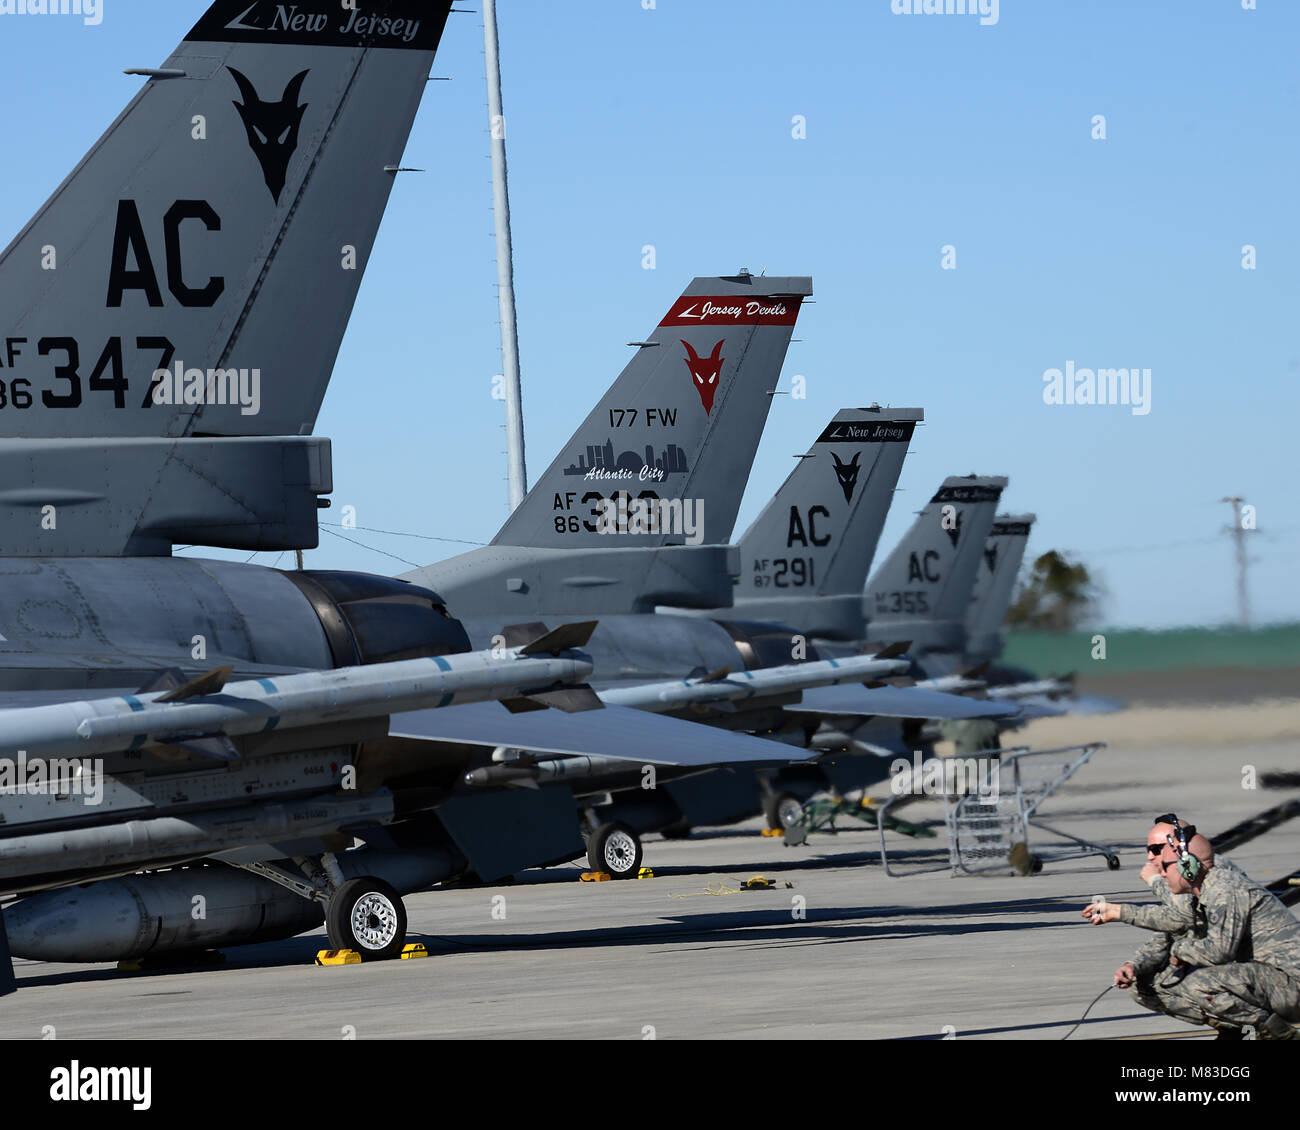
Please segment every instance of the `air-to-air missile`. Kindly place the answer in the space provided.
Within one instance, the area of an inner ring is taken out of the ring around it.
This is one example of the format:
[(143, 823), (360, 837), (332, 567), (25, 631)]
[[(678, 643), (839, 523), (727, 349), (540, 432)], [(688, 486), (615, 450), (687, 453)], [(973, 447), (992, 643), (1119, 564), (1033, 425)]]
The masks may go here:
[(790, 692), (843, 684), (858, 684), (903, 673), (911, 666), (909, 660), (864, 656), (814, 661), (736, 672), (724, 669), (697, 679), (673, 680), (628, 687), (617, 687), (599, 691), (603, 703), (657, 712), (676, 710), (699, 704), (742, 701)]
[(187, 737), (220, 734), (228, 738), (308, 725), (330, 724), (411, 710), (490, 700), (522, 698), (589, 677), (593, 666), (587, 658), (545, 655), (547, 651), (581, 646), (593, 625), (569, 625), (521, 649), (426, 658), (244, 681), (226, 685), (229, 667), (170, 691), (0, 711), (0, 748), (22, 749), (28, 757), (92, 757), (153, 744), (182, 744)]

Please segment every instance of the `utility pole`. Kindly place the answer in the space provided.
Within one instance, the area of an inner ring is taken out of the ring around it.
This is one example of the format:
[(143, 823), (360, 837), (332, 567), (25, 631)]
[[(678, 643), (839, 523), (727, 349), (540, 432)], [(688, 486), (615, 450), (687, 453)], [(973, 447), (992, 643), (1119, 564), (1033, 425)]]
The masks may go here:
[(1220, 502), (1231, 504), (1233, 509), (1233, 520), (1231, 531), (1234, 541), (1237, 565), (1237, 583), (1238, 623), (1244, 629), (1249, 628), (1250, 617), (1247, 582), (1248, 559), (1244, 536), (1246, 531), (1242, 521), (1241, 506), (1245, 503), (1245, 499), (1240, 497), (1225, 497)]
[(496, 0), (484, 0), (485, 51), (490, 124), (493, 188), (499, 284), (499, 300), (508, 455), (509, 506), (512, 512), (521, 504), (527, 490), (516, 308), (513, 281), (513, 259), (505, 143), (506, 127), (502, 101)]

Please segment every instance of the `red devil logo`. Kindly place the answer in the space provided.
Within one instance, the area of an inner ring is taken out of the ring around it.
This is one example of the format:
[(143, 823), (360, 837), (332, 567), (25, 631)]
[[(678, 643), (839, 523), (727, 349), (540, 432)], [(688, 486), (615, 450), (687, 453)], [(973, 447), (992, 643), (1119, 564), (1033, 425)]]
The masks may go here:
[(710, 356), (701, 358), (687, 341), (681, 341), (688, 353), (687, 363), (706, 413), (710, 415), (719, 383), (721, 371), (724, 360), (720, 352), (725, 339), (716, 344)]

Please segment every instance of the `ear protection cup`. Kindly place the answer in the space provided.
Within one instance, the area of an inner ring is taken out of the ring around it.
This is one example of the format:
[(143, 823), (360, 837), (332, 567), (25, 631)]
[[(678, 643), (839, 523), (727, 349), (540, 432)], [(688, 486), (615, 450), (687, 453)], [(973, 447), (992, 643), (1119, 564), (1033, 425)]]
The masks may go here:
[(1203, 871), (1203, 865), (1200, 860), (1189, 852), (1184, 851), (1178, 863), (1178, 870), (1181, 876), (1190, 883), (1194, 883), (1201, 875)]
[(1170, 839), (1172, 844), (1176, 838), (1176, 846), (1180, 854), (1177, 866), (1179, 875), (1192, 884), (1204, 874), (1204, 864), (1190, 852), (1188, 845), (1190, 838), (1196, 834), (1196, 827), (1192, 825), (1183, 826), (1175, 814), (1169, 813), (1155, 818), (1155, 824), (1170, 824), (1175, 830)]

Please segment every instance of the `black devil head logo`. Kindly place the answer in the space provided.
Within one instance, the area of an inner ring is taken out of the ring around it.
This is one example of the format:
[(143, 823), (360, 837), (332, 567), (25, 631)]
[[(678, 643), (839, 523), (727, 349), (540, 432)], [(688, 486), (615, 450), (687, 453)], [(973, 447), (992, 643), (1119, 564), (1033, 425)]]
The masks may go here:
[(289, 163), (299, 144), (299, 130), (307, 105), (297, 105), (304, 81), (310, 71), (305, 70), (290, 80), (279, 102), (267, 102), (262, 100), (248, 78), (231, 66), (230, 72), (238, 85), (244, 101), (234, 103), (245, 126), (250, 146), (262, 167), (267, 185), (278, 205), (286, 180)]
[(840, 486), (843, 491), (846, 502), (851, 502), (860, 469), (859, 463), (861, 451), (855, 453), (853, 459), (847, 463), (843, 462), (836, 453), (832, 452), (835, 473)]
[(954, 548), (957, 547), (961, 535), (962, 515), (962, 511), (957, 511), (952, 525), (949, 528), (945, 523), (945, 531), (950, 539)]

